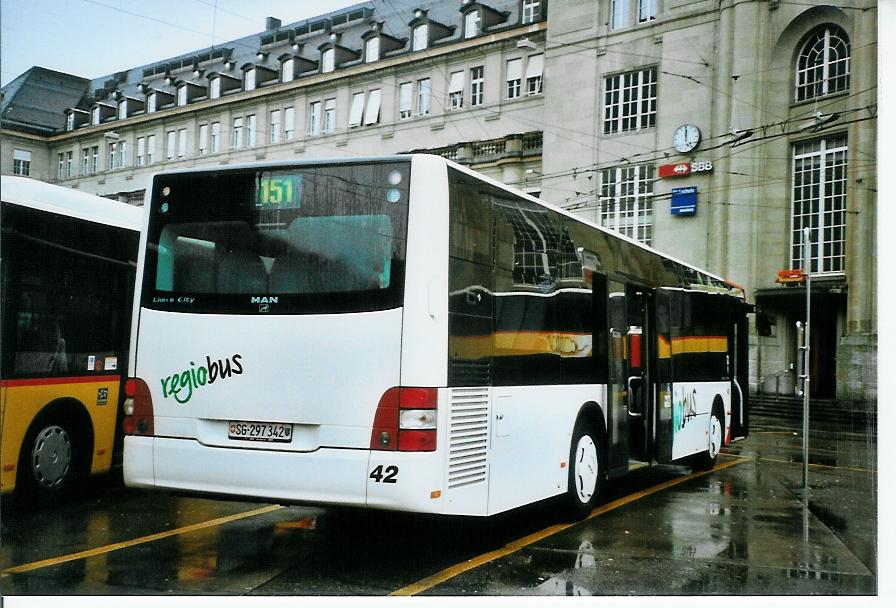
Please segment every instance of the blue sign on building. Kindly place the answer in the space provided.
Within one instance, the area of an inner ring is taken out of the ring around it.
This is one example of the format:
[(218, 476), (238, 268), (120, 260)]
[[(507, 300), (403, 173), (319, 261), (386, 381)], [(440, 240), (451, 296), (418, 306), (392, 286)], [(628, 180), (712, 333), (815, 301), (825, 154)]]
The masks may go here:
[(673, 188), (671, 191), (671, 214), (674, 216), (687, 216), (696, 214), (697, 200), (697, 186), (691, 186), (689, 187)]

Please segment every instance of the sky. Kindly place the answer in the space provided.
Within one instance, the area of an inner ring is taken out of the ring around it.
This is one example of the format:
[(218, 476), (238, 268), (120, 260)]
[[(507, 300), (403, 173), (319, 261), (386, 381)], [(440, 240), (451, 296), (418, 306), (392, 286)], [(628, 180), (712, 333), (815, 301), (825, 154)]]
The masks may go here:
[(279, 18), (285, 24), (315, 16), (356, 4), (363, 0), (4, 0), (0, 0), (0, 69), (3, 86), (35, 65), (87, 78), (95, 78), (263, 31), (267, 16)]

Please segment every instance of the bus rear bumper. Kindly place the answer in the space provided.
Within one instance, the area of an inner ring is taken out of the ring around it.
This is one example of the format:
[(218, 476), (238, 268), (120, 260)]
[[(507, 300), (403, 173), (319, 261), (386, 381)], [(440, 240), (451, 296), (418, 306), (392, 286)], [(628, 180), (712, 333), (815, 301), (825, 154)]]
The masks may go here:
[(192, 439), (127, 436), (125, 440), (124, 457), (124, 481), (127, 486), (176, 490), (192, 492), (244, 496), (275, 500), (357, 506), (364, 506), (366, 502), (366, 472), (369, 455), (367, 450), (322, 449), (308, 453), (287, 453), (252, 449), (239, 449), (205, 446)]

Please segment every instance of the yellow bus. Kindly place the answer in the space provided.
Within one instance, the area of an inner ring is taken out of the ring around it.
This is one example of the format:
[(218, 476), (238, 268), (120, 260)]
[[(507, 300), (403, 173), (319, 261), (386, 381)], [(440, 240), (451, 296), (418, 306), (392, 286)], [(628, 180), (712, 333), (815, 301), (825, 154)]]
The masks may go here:
[(107, 472), (121, 457), (121, 379), (126, 370), (134, 281), (142, 208), (21, 177), (2, 176), (2, 240), (0, 246), (2, 276), (0, 400), (0, 491), (43, 501), (62, 496), (92, 474)]

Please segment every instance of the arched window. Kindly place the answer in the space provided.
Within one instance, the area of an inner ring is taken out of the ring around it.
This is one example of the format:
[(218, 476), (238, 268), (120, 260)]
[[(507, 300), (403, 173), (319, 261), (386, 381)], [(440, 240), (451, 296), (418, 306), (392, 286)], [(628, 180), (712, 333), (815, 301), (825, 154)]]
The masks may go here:
[(799, 54), (796, 67), (796, 86), (795, 97), (796, 101), (804, 101), (849, 89), (850, 60), (850, 45), (848, 37), (843, 29), (834, 25), (828, 25), (815, 31), (808, 37)]

